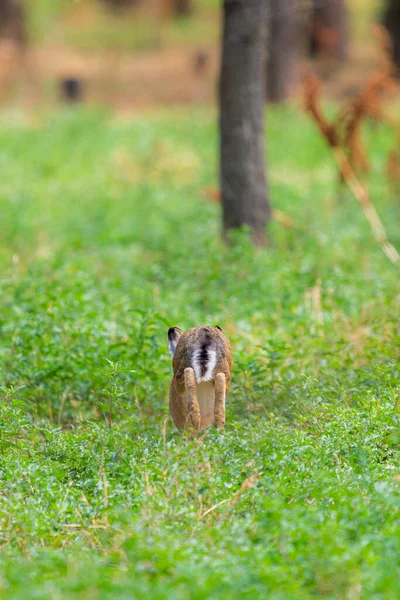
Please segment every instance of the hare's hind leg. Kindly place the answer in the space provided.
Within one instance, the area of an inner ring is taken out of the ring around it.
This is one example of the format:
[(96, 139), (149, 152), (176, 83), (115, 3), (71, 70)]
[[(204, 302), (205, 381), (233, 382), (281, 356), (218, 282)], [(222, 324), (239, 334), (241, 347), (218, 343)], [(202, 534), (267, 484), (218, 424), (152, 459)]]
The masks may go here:
[(178, 389), (177, 383), (175, 377), (172, 380), (170, 387), (169, 402), (170, 413), (174, 423), (178, 430), (182, 431), (186, 428), (188, 420), (188, 414), (187, 403), (183, 389), (183, 396), (181, 393), (182, 389)]
[(222, 429), (225, 424), (225, 410), (226, 388), (226, 379), (224, 373), (221, 372), (216, 375), (215, 380), (215, 395), (214, 418), (214, 422), (216, 427)]
[(201, 418), (197, 395), (196, 387), (196, 383), (195, 376), (193, 368), (189, 367), (185, 369), (184, 374), (185, 386), (189, 420), (196, 430), (200, 429)]

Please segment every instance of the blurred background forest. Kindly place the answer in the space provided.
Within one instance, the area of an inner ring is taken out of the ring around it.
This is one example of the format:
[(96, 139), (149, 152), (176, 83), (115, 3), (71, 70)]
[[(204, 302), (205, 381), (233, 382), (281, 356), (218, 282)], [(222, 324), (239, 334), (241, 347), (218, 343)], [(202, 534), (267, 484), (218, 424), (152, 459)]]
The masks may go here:
[[(215, 100), (219, 67), (222, 9), (219, 0), (0, 0), (0, 100), (3, 104), (22, 101), (28, 105), (55, 103), (61, 99), (80, 99), (93, 105), (112, 106), (121, 111), (172, 104), (205, 103)], [(342, 98), (354, 95), (377, 65), (382, 48), (382, 37), (371, 28), (375, 24), (385, 25), (389, 34), (393, 60), (398, 67), (400, 63), (400, 8), (398, 0), (331, 0), (273, 0), (271, 4), (270, 32), (268, 44), (268, 88), (266, 97), (273, 101), (280, 101), (297, 92), (300, 81), (300, 65), (312, 60), (318, 75), (326, 80), (326, 94), (332, 98)]]

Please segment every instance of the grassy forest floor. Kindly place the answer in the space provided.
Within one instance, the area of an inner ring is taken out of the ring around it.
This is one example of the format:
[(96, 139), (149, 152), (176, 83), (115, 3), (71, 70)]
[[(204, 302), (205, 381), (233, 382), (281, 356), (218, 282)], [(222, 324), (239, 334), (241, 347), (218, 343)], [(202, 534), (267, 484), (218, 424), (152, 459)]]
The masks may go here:
[[(203, 199), (201, 190), (217, 185), (217, 134), (213, 109), (170, 110), (121, 121), (104, 111), (66, 110), (24, 119), (14, 112), (1, 117), (0, 358), (1, 379), (0, 426), (0, 597), (13, 599), (122, 598), (275, 598), (397, 599), (400, 594), (399, 333), (400, 275), (377, 246), (358, 204), (345, 192), (338, 197), (338, 182), (331, 156), (312, 124), (293, 107), (270, 109), (268, 119), (269, 176), (273, 206), (289, 214), (295, 227), (270, 224), (270, 249), (252, 249), (244, 233), (228, 248), (219, 240), (219, 206)], [(202, 323), (219, 324), (232, 340), (235, 368), (224, 433), (212, 431), (200, 441), (176, 434), (168, 417), (167, 397), (171, 366), (165, 335), (170, 324), (186, 328)], [(389, 128), (380, 124), (365, 132), (373, 170), (368, 179), (369, 190), (393, 243), (400, 248), (400, 206), (385, 180), (385, 158), (394, 138)]]

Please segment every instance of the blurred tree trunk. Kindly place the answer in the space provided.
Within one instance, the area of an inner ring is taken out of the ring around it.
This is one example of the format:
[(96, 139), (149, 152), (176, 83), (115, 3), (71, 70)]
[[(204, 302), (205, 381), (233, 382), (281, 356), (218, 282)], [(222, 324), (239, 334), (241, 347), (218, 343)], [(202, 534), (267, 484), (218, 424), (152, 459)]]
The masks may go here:
[(103, 4), (104, 4), (111, 9), (116, 11), (120, 11), (124, 9), (130, 8), (138, 4), (144, 0), (101, 0)]
[(26, 17), (24, 9), (24, 5), (22, 0), (0, 0), (0, 38), (12, 40), (22, 47), (26, 45), (27, 41), (27, 36)]
[(345, 5), (345, 0), (332, 0), (326, 1), (316, 0), (312, 0), (311, 30), (310, 41), (310, 54), (314, 57), (322, 56), (339, 60), (343, 60), (346, 58), (348, 41), (347, 22), (347, 17)]
[(190, 0), (174, 0), (174, 12), (176, 16), (180, 17), (189, 16), (192, 12), (192, 1)]
[(253, 242), (259, 245), (265, 245), (265, 228), (272, 212), (268, 200), (265, 170), (263, 113), (265, 91), (265, 66), (267, 19), (266, 11), (269, 10), (269, 0), (223, 0), (223, 15), (224, 19), (222, 49), (222, 61), (219, 92), (220, 98), (220, 180), (222, 196), (223, 222), (223, 232), (246, 225), (250, 228)]
[(267, 100), (274, 102), (279, 102), (285, 100), (289, 94), (295, 79), (296, 59), (296, 53), (299, 35), (298, 26), (298, 4), (297, 0), (270, 0), (271, 14), (267, 16), (269, 28), (269, 34), (267, 37), (267, 73), (266, 78)]
[(385, 7), (383, 24), (389, 33), (392, 42), (393, 54), (393, 60), (399, 70), (400, 68), (400, 0), (386, 0), (386, 5)]

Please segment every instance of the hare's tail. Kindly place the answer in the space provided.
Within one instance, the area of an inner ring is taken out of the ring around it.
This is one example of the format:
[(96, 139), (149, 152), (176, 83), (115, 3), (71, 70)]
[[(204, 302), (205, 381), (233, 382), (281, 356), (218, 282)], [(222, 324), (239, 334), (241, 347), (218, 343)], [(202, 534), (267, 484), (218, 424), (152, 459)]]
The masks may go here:
[(205, 332), (204, 336), (198, 341), (192, 355), (192, 366), (194, 370), (197, 383), (207, 382), (212, 380), (214, 377), (214, 373), (217, 361), (217, 349), (214, 344), (212, 338), (208, 332)]

